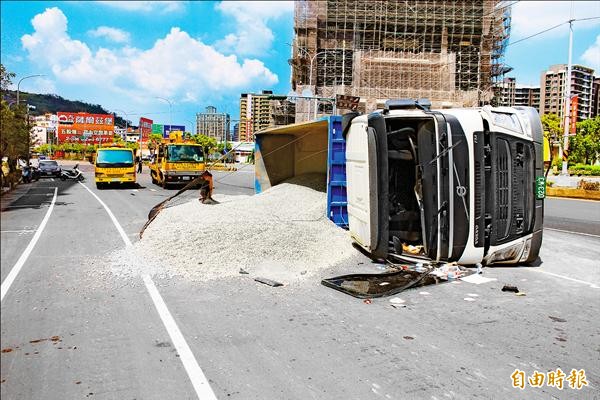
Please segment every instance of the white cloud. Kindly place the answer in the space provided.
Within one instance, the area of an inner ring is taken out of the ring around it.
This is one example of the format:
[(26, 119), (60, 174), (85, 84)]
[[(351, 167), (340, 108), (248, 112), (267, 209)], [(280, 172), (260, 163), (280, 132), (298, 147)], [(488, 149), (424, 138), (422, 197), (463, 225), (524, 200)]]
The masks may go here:
[(600, 75), (600, 35), (598, 35), (594, 44), (587, 48), (580, 58), (583, 62), (584, 65), (594, 69), (596, 75)]
[(224, 1), (215, 5), (215, 9), (234, 19), (236, 23), (237, 29), (236, 33), (229, 34), (223, 39), (215, 44), (219, 48), (242, 55), (258, 55), (263, 54), (270, 49), (275, 36), (267, 24), (268, 21), (292, 14), (294, 9), (294, 3), (290, 1), (244, 1), (238, 2), (228, 1)]
[(29, 91), (31, 92), (45, 94), (56, 94), (56, 87), (53, 80), (40, 77), (32, 79), (32, 84)]
[[(573, 4), (573, 19), (586, 18), (596, 16), (600, 16), (600, 2), (596, 1), (521, 1), (512, 6), (511, 39), (514, 41), (534, 34), (569, 20), (571, 13), (571, 4)], [(576, 29), (586, 29), (600, 25), (600, 19), (594, 20), (578, 21), (573, 24)], [(557, 37), (568, 33), (567, 25), (560, 27), (539, 36), (539, 38)]]
[(94, 52), (83, 42), (70, 38), (67, 32), (67, 19), (59, 8), (51, 8), (40, 14), (36, 15), (32, 21), (34, 32), (21, 38), (23, 46), (31, 59), (40, 65), (49, 69), (59, 81), (73, 83), (88, 87), (95, 86), (120, 95), (126, 94), (132, 98), (138, 99), (157, 95), (189, 100), (216, 97), (215, 93), (237, 93), (248, 88), (270, 87), (278, 82), (278, 77), (267, 68), (261, 61), (253, 59), (240, 60), (234, 55), (224, 55), (212, 47), (201, 42), (178, 28), (174, 28), (163, 38), (157, 40), (151, 48), (143, 50), (128, 46), (117, 49), (101, 48)]
[(185, 8), (185, 2), (177, 1), (116, 1), (98, 1), (95, 3), (127, 11), (157, 12), (162, 12), (164, 13), (180, 11)]
[(94, 37), (104, 37), (114, 42), (119, 43), (124, 43), (128, 42), (130, 37), (129, 33), (120, 29), (111, 27), (101, 26), (94, 30), (91, 30), (87, 33)]

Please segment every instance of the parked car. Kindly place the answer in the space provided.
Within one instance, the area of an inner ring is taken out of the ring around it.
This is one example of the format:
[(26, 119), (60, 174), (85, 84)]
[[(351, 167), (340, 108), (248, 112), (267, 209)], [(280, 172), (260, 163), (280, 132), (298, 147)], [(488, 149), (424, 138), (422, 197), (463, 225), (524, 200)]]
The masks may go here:
[(41, 177), (55, 177), (59, 178), (61, 175), (61, 168), (58, 163), (54, 160), (39, 160), (39, 172)]

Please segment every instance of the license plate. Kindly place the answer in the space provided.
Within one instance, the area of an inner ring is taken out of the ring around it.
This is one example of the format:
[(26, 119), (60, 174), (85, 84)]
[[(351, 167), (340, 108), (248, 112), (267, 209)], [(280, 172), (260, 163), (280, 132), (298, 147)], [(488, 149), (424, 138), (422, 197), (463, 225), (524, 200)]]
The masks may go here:
[(190, 180), (190, 177), (189, 176), (185, 176), (181, 178), (184, 180)]
[(122, 179), (118, 178), (112, 178), (111, 181), (114, 182), (118, 182)]
[(546, 182), (545, 177), (541, 176), (540, 177), (536, 177), (536, 186), (535, 190), (537, 199), (543, 199), (545, 198), (546, 190)]

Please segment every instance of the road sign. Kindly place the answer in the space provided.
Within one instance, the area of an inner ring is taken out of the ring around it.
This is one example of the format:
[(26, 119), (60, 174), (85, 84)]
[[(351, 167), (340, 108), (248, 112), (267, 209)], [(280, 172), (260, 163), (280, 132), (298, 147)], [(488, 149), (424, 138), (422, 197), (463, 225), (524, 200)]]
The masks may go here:
[(358, 108), (360, 97), (351, 96), (345, 95), (336, 95), (336, 104), (337, 108), (350, 109), (348, 110), (356, 111)]

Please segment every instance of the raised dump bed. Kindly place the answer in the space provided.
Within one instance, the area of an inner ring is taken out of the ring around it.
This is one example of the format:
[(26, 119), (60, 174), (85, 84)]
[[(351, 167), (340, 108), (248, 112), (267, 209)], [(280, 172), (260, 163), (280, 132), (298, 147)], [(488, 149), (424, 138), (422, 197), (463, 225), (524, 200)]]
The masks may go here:
[(339, 226), (347, 228), (348, 224), (347, 208), (345, 154), (345, 141), (342, 135), (341, 116), (329, 116), (310, 122), (294, 124), (266, 129), (255, 134), (255, 192), (259, 193), (292, 178), (307, 174), (323, 174), (324, 180), (323, 185), (327, 191), (327, 216)]

